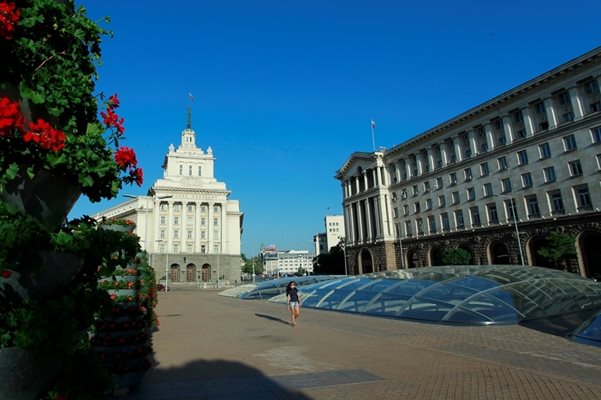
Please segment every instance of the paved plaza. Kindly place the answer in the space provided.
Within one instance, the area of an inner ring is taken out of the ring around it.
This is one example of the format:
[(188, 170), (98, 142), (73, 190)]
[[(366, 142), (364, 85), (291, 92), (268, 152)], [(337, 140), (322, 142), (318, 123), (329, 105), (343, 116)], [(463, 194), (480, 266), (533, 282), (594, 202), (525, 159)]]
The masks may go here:
[(289, 315), (284, 305), (260, 301), (246, 301), (220, 296), (215, 291), (179, 291), (160, 293), (158, 309), (160, 329), (153, 337), (155, 365), (145, 376), (140, 388), (115, 399), (158, 400), (213, 399), (233, 400), (278, 399), (413, 399), (562, 399), (601, 399), (601, 349), (574, 343), (563, 338), (520, 326), (459, 327), (426, 324), (308, 309), (304, 309), (298, 324), (294, 329), (288, 323)]

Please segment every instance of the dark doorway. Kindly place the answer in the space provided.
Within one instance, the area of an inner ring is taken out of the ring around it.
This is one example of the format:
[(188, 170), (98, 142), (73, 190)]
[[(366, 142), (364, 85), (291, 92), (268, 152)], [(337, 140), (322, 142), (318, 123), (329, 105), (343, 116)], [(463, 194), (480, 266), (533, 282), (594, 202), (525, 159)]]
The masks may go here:
[(510, 263), (509, 252), (507, 246), (503, 242), (495, 241), (490, 244), (490, 257), (492, 265), (509, 265)]

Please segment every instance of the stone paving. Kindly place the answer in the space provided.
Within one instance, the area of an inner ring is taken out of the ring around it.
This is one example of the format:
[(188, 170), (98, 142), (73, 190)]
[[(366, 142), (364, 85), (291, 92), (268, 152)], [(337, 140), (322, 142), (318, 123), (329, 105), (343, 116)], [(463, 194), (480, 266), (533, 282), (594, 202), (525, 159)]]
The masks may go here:
[(303, 309), (299, 324), (293, 328), (288, 323), (289, 316), (285, 306), (262, 301), (246, 301), (220, 296), (214, 291), (162, 291), (159, 301), (160, 330), (154, 334), (155, 367), (147, 372), (140, 387), (114, 399), (130, 400), (245, 399), (342, 399), (346, 400), (413, 399), (562, 399), (601, 399), (601, 349), (574, 343), (560, 337), (519, 326), (460, 327), (426, 324), (308, 309)]

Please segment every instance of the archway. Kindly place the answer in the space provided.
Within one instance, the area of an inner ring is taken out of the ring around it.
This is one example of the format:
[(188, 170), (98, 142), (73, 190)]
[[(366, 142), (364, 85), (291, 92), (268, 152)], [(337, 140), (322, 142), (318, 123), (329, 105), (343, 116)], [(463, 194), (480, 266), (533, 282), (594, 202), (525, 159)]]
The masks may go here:
[(601, 243), (601, 232), (590, 230), (582, 232), (578, 237), (577, 242), (577, 249), (581, 257), (583, 267), (583, 271), (586, 277), (593, 278), (601, 281), (601, 246), (598, 244)]
[(443, 264), (442, 257), (443, 259), (443, 249), (440, 247), (435, 247), (430, 250), (430, 262), (431, 266), (442, 266)]
[(172, 282), (178, 282), (180, 281), (179, 264), (173, 264), (170, 266), (169, 273), (169, 280)]
[(548, 268), (556, 268), (551, 261), (540, 256), (538, 253), (540, 249), (544, 246), (545, 241), (544, 237), (540, 236), (535, 236), (530, 239), (526, 244), (526, 250), (528, 257), (530, 261), (530, 265)]
[(211, 278), (211, 273), (210, 275), (211, 267), (209, 264), (204, 264), (201, 268), (201, 278), (202, 282), (209, 282)]
[(489, 260), (492, 265), (507, 265), (511, 264), (510, 260), (508, 246), (507, 248), (506, 244), (500, 241), (492, 241), (489, 245)]
[(414, 250), (409, 250), (407, 253), (408, 268), (415, 268), (419, 267), (419, 258), (417, 252)]
[(361, 271), (363, 274), (370, 273), (374, 272), (373, 266), (373, 262), (371, 252), (367, 249), (362, 249), (360, 255), (361, 261), (360, 259), (361, 265)]
[(195, 282), (196, 280), (196, 266), (193, 264), (188, 264), (186, 268), (186, 281), (189, 282)]

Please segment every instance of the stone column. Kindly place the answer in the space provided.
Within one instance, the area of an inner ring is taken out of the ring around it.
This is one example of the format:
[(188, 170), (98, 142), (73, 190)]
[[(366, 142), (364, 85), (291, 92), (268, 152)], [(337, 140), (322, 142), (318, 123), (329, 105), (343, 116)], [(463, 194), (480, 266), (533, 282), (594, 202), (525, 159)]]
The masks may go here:
[(574, 114), (574, 119), (577, 120), (582, 119), (584, 115), (584, 109), (582, 99), (578, 90), (577, 86), (573, 86), (568, 89), (569, 93), (572, 107)]
[(506, 142), (506, 144), (508, 139), (509, 143), (513, 143), (515, 139), (514, 134), (511, 123), (511, 116), (507, 115), (506, 115), (501, 118), (502, 119), (503, 129), (505, 136)]
[(494, 134), (492, 128), (492, 126), (490, 122), (488, 122), (484, 124), (484, 126), (485, 136), (487, 144), (488, 151), (493, 151), (496, 146), (496, 144), (494, 138)]
[(412, 176), (412, 174), (410, 162), (409, 158), (405, 158), (405, 166), (406, 178), (407, 180), (411, 178)]
[(426, 154), (428, 161), (428, 163), (430, 167), (430, 171), (433, 171), (436, 167), (435, 162), (435, 158), (433, 152), (432, 147), (428, 147), (426, 150)]
[(533, 124), (533, 120), (528, 106), (524, 106), (526, 107), (521, 108), (522, 116), (523, 117), (526, 134), (527, 137), (530, 137), (534, 135), (535, 131)]
[(212, 227), (213, 225), (213, 210), (214, 204), (213, 202), (209, 202), (207, 206), (208, 207), (207, 220), (207, 247), (208, 245), (207, 252), (209, 254), (214, 254), (213, 249), (214, 236)]
[(454, 137), (453, 139), (453, 143), (455, 152), (456, 162), (457, 163), (463, 160), (462, 148), (459, 137)]
[(471, 156), (473, 157), (477, 155), (478, 153), (478, 149), (474, 132), (472, 129), (470, 129), (466, 131), (466, 132), (471, 152)]
[(371, 237), (372, 231), (372, 216), (370, 211), (369, 202), (369, 198), (366, 198), (364, 202), (365, 211), (366, 219), (365, 223), (367, 228), (367, 235), (364, 239), (365, 241), (369, 241), (373, 238)]
[(423, 156), (420, 151), (417, 153), (416, 154), (416, 163), (417, 175), (419, 176), (423, 174), (424, 170), (423, 163), (424, 163)]
[(543, 99), (543, 100), (549, 126), (549, 130), (557, 127), (558, 123), (555, 107), (554, 108), (553, 102), (551, 97), (547, 97)]

